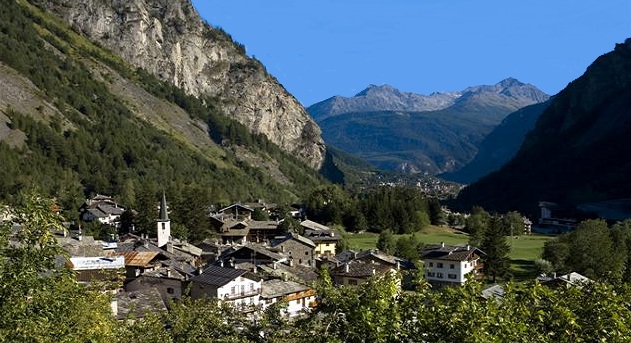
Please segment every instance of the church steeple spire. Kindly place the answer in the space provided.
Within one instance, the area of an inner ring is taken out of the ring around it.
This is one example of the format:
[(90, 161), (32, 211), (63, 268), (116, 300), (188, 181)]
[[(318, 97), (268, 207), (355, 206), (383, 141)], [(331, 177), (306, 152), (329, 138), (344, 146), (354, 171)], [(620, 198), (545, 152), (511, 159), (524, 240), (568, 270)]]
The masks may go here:
[(170, 240), (170, 220), (168, 217), (168, 213), (165, 193), (164, 190), (160, 204), (160, 209), (159, 218), (157, 221), (157, 229), (158, 247), (162, 247), (167, 244)]
[(159, 220), (162, 221), (167, 221), (169, 220), (168, 215), (166, 199), (165, 192), (163, 191), (162, 199), (161, 202), (160, 207), (160, 211)]

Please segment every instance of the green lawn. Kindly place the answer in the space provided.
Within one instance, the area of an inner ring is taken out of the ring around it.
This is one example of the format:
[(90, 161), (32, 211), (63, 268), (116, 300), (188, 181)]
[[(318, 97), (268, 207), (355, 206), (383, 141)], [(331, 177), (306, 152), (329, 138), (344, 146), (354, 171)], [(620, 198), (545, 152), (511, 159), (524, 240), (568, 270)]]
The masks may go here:
[[(553, 238), (548, 236), (534, 235), (525, 235), (507, 239), (512, 247), (510, 255), (511, 261), (511, 268), (516, 279), (526, 279), (534, 277), (534, 261), (540, 257), (544, 243)], [(468, 235), (458, 231), (445, 228), (435, 227), (431, 227), (421, 232), (415, 234), (425, 244), (438, 244), (442, 242), (449, 245), (464, 244), (468, 243)], [(378, 238), (378, 234), (370, 233), (364, 233), (354, 234), (348, 233), (347, 238), (351, 249), (362, 249), (360, 250), (374, 249)]]

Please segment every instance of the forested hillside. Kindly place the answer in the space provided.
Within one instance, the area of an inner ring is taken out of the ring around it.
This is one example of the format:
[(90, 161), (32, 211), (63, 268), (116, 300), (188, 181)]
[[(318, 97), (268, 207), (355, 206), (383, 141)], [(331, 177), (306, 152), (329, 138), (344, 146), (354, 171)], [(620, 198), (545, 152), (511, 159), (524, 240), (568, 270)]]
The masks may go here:
[(521, 148), (514, 158), (498, 171), (465, 188), (458, 197), (458, 204), (465, 208), (476, 204), (495, 211), (517, 210), (530, 214), (536, 212), (538, 201), (551, 201), (567, 205), (577, 205), (582, 203), (631, 197), (631, 187), (627, 178), (631, 170), (631, 163), (628, 158), (631, 153), (631, 145), (627, 144), (631, 129), (631, 38), (623, 44), (617, 44), (614, 50), (601, 56), (589, 66), (584, 74), (572, 82), (551, 100), (550, 104), (539, 118), (534, 128), (527, 136)]
[[(141, 69), (133, 68), (116, 55), (90, 42), (70, 29), (60, 20), (21, 0), (4, 2), (0, 9), (0, 71), (4, 89), (0, 101), (0, 158), (3, 162), (0, 171), (0, 200), (9, 200), (23, 188), (36, 188), (45, 195), (57, 198), (60, 205), (72, 214), (87, 195), (97, 193), (114, 195), (122, 203), (133, 208), (145, 199), (154, 199), (163, 189), (172, 197), (188, 196), (187, 202), (191, 204), (209, 204), (264, 197), (272, 201), (285, 202), (295, 201), (323, 182), (316, 172), (294, 157), (284, 152), (262, 135), (252, 133), (242, 125), (224, 116), (221, 103), (210, 97), (191, 97), (169, 83), (160, 81)], [(221, 30), (215, 34), (230, 40)]]

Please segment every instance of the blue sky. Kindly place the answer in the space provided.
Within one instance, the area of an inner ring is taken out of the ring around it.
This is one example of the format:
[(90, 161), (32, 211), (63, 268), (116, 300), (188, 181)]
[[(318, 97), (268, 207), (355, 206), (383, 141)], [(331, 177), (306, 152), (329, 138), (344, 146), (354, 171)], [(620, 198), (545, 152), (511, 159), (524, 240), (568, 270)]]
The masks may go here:
[(470, 86), (496, 83), (509, 76), (536, 86), (547, 93), (555, 94), (580, 75), (596, 58), (631, 36), (631, 0), (537, 0), (523, 1), (491, 0), (336, 0), (192, 0), (204, 19), (214, 26), (220, 26), (246, 47), (248, 55), (256, 57), (303, 105), (307, 106), (335, 95), (352, 96), (371, 84), (389, 84), (403, 91), (427, 94), (436, 91), (458, 91)]

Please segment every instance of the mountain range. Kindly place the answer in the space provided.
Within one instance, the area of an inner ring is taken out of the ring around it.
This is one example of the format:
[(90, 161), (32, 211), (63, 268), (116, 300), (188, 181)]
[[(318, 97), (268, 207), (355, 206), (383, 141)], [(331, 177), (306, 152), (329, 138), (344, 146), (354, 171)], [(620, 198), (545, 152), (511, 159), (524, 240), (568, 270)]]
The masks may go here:
[(552, 99), (538, 119), (534, 128), (526, 137), (518, 153), (499, 170), (464, 188), (454, 205), (464, 209), (478, 204), (495, 211), (518, 210), (532, 214), (536, 212), (538, 201), (550, 201), (572, 206), (588, 202), (604, 201), (621, 198), (631, 198), (631, 184), (627, 181), (631, 171), (631, 146), (628, 139), (631, 129), (631, 39), (627, 39), (624, 44), (617, 44), (614, 50), (601, 56), (590, 65), (582, 76), (572, 82)]
[(538, 118), (549, 104), (549, 100), (547, 101), (525, 107), (508, 115), (505, 119), (488, 134), (478, 146), (478, 151), (473, 160), (460, 169), (454, 172), (441, 174), (439, 176), (444, 179), (464, 184), (469, 184), (492, 172), (497, 170), (512, 158), (517, 153), (523, 142), (527, 133), (533, 129)]
[(496, 84), (470, 87), (462, 91), (425, 95), (402, 92), (389, 85), (377, 86), (372, 85), (350, 98), (336, 96), (310, 106), (306, 109), (322, 128), (323, 136), (327, 143), (342, 150), (359, 156), (378, 168), (405, 172), (434, 174), (459, 170), (477, 154), (477, 144), (503, 119), (509, 114), (525, 106), (545, 101), (549, 96), (530, 84), (524, 84), (513, 78), (508, 78)]

